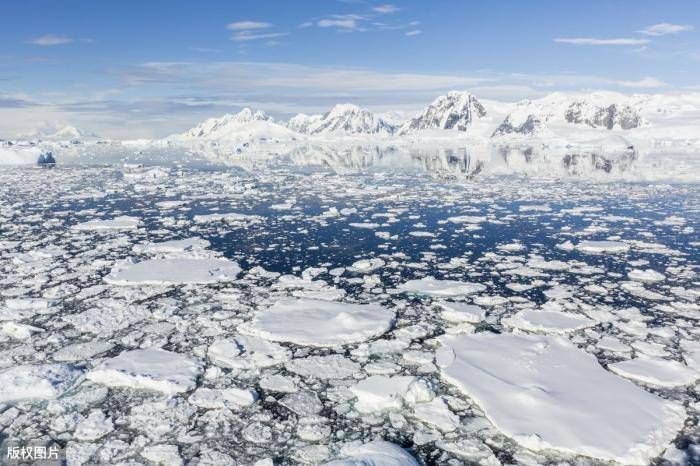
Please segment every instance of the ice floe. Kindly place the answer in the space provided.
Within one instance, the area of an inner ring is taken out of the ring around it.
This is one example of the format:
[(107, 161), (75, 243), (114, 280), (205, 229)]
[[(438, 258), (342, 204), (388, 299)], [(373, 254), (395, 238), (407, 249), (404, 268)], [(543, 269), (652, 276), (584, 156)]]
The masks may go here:
[(551, 333), (566, 333), (594, 326), (597, 322), (583, 315), (567, 312), (544, 310), (524, 309), (509, 317), (503, 318), (501, 322), (506, 326), (532, 332)]
[(686, 415), (682, 406), (659, 398), (603, 369), (594, 357), (576, 348), (569, 342), (557, 337), (484, 333), (439, 337), (442, 344), (437, 356), (442, 375), (447, 381), (455, 385), (478, 404), (497, 428), (523, 446), (536, 451), (551, 449), (627, 464), (642, 465), (662, 453), (683, 425)]
[(87, 379), (110, 386), (155, 390), (168, 394), (174, 394), (192, 390), (196, 385), (196, 379), (202, 372), (202, 366), (199, 361), (191, 357), (156, 348), (125, 351), (115, 357), (103, 361), (100, 365), (88, 372)]
[(278, 301), (267, 309), (257, 311), (250, 323), (246, 328), (247, 332), (271, 341), (295, 343), (296, 344), (323, 347), (329, 347), (364, 341), (383, 334), (390, 328), (394, 320), (395, 312), (376, 304), (355, 304), (303, 298), (299, 299), (286, 298)]
[(64, 364), (40, 364), (38, 365), (20, 365), (0, 370), (0, 403), (7, 403), (25, 400), (55, 399), (72, 386), (83, 373), (80, 369)]
[(647, 384), (654, 386), (665, 387), (675, 387), (689, 385), (693, 384), (700, 377), (700, 373), (677, 361), (653, 357), (640, 357), (607, 365), (608, 368), (621, 376)]
[(147, 285), (209, 284), (234, 281), (242, 270), (236, 262), (226, 259), (213, 259), (169, 258), (167, 259), (151, 259), (140, 262), (118, 265), (105, 278), (105, 282), (114, 285), (122, 286)]
[(486, 286), (480, 283), (464, 282), (452, 280), (440, 280), (429, 278), (410, 280), (397, 286), (397, 289), (405, 293), (435, 297), (447, 297), (464, 296), (480, 292), (486, 290)]

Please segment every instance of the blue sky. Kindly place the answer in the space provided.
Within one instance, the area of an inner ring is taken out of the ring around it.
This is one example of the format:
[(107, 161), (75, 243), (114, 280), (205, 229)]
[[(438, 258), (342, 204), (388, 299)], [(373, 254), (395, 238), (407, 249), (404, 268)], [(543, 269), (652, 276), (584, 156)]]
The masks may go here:
[(300, 112), (321, 112), (336, 102), (353, 102), (377, 111), (418, 109), (442, 92), (452, 89), (470, 90), (479, 97), (506, 100), (538, 97), (553, 91), (607, 89), (622, 92), (691, 92), (700, 90), (700, 2), (693, 0), (481, 1), (471, 0), (397, 1), (389, 3), (355, 0), (296, 1), (270, 0), (205, 1), (155, 0), (148, 1), (4, 0), (0, 44), (0, 137), (25, 131), (42, 121), (73, 124), (113, 137), (154, 137), (181, 130), (203, 119), (253, 105), (281, 118)]

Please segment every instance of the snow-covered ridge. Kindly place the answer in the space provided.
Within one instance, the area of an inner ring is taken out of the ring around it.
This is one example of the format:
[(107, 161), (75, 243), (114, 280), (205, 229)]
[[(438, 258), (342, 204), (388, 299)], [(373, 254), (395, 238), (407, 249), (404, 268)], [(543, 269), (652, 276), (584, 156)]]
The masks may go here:
[(393, 134), (395, 129), (393, 125), (368, 110), (352, 104), (337, 104), (330, 111), (323, 115), (309, 115), (300, 114), (294, 117), (288, 122), (287, 127), (304, 134), (365, 134), (388, 135)]
[(43, 123), (27, 133), (18, 136), (18, 140), (38, 141), (68, 141), (75, 140), (96, 139), (100, 137), (93, 133), (75, 127), (71, 125), (64, 125), (48, 123)]
[(447, 94), (438, 97), (418, 115), (403, 124), (398, 131), (399, 136), (421, 130), (431, 129), (454, 130), (466, 132), (476, 119), (487, 117), (487, 111), (474, 95), (466, 92), (451, 91)]
[(183, 133), (174, 135), (167, 139), (178, 141), (207, 140), (224, 140), (259, 139), (280, 139), (293, 138), (296, 134), (276, 122), (261, 110), (254, 111), (248, 107), (235, 114), (226, 114), (218, 118), (210, 118)]

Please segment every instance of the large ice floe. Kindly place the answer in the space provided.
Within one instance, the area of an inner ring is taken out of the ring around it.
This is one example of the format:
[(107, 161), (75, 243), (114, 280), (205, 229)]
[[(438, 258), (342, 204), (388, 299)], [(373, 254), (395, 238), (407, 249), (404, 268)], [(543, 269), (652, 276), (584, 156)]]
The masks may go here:
[(205, 258), (201, 259), (185, 258), (167, 258), (165, 259), (151, 259), (140, 262), (121, 264), (114, 268), (105, 278), (105, 282), (114, 285), (125, 286), (148, 285), (208, 284), (231, 281), (235, 280), (242, 270), (236, 262), (225, 259), (213, 259)]
[(394, 311), (375, 304), (359, 304), (335, 302), (308, 298), (294, 299), (287, 298), (278, 301), (268, 308), (257, 312), (246, 330), (252, 334), (273, 341), (284, 342), (321, 347), (329, 347), (360, 342), (384, 334), (392, 325), (395, 315)]
[(546, 336), (533, 336), (482, 332), (471, 335), (440, 337), (441, 346), (437, 354), (437, 361), (443, 377), (477, 402), (491, 422), (502, 432), (527, 448), (538, 451), (550, 449), (593, 457), (625, 464), (643, 465), (663, 452), (683, 425), (686, 415), (683, 406), (657, 397), (603, 369), (594, 357), (580, 350), (564, 339)]

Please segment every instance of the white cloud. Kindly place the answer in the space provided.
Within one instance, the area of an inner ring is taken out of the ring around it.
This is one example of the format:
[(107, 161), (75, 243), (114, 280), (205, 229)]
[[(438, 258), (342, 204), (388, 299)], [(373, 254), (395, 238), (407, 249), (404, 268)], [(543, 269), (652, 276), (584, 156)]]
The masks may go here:
[(248, 31), (241, 31), (232, 35), (230, 39), (236, 42), (244, 42), (265, 39), (270, 39), (285, 36), (290, 34), (286, 32), (274, 33), (256, 33)]
[(415, 36), (421, 34), (422, 31), (420, 30), (412, 30), (405, 33), (406, 36)]
[(378, 5), (372, 8), (372, 11), (382, 14), (392, 14), (397, 12), (401, 9), (392, 4), (384, 4), (382, 5)]
[(53, 46), (65, 44), (70, 43), (75, 41), (71, 38), (63, 35), (48, 34), (39, 36), (27, 42), (34, 45), (45, 46)]
[(318, 20), (316, 24), (317, 26), (326, 28), (331, 27), (346, 30), (360, 31), (364, 29), (359, 26), (359, 21), (367, 20), (363, 16), (349, 14), (351, 15), (334, 15), (330, 17)]
[(621, 38), (608, 39), (586, 38), (555, 38), (554, 41), (558, 43), (562, 43), (578, 45), (607, 46), (637, 46), (646, 44), (651, 41), (647, 39)]
[(262, 22), (245, 20), (245, 21), (234, 22), (227, 25), (227, 29), (239, 31), (253, 30), (270, 28), (273, 24), (266, 22)]
[(660, 36), (670, 34), (677, 34), (677, 33), (690, 31), (695, 28), (691, 25), (685, 25), (666, 23), (659, 23), (650, 26), (642, 30), (637, 32), (647, 35), (654, 36)]
[(665, 82), (653, 77), (646, 77), (637, 81), (619, 81), (616, 83), (622, 87), (631, 88), (643, 88), (648, 89), (659, 88), (668, 86), (668, 83)]

